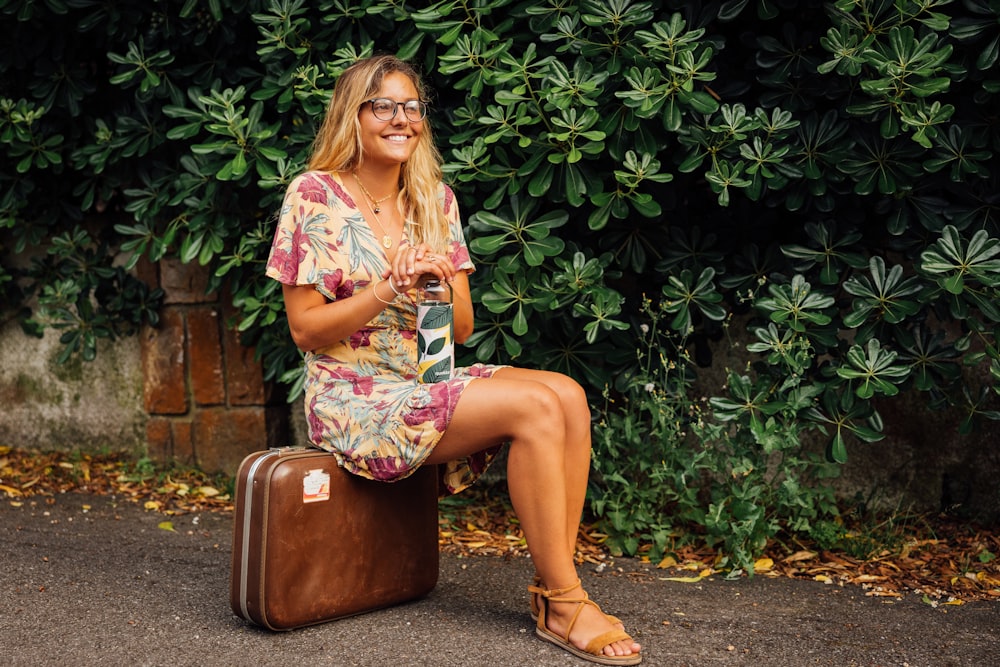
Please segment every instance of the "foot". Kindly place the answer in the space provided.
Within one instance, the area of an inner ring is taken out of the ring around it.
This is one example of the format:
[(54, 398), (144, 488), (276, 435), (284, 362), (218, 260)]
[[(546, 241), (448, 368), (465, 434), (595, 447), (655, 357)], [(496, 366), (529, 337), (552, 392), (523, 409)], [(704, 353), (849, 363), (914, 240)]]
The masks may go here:
[[(600, 609), (596, 604), (582, 604), (571, 600), (587, 599), (587, 595), (580, 584), (557, 597), (548, 599), (545, 623), (547, 629), (561, 637), (565, 637), (567, 628), (571, 628), (568, 640), (571, 644), (582, 650), (596, 637), (607, 632), (621, 629), (621, 623), (614, 623)], [(603, 652), (607, 657), (628, 656), (640, 653), (642, 645), (630, 638), (616, 641), (604, 646)]]
[[(530, 592), (530, 600), (531, 620), (537, 621), (539, 610), (543, 601), (543, 596), (538, 592)], [(616, 629), (624, 631), (625, 627), (622, 621), (613, 615), (606, 614), (607, 619)], [(536, 574), (533, 580), (533, 587), (542, 587), (541, 578)]]

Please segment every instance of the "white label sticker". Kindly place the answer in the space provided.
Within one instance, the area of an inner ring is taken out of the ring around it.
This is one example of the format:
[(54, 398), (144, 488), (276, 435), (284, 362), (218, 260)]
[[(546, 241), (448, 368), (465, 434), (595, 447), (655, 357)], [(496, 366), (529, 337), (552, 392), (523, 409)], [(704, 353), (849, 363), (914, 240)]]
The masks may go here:
[(321, 469), (309, 470), (303, 479), (303, 503), (311, 503), (329, 500), (330, 496), (330, 474)]

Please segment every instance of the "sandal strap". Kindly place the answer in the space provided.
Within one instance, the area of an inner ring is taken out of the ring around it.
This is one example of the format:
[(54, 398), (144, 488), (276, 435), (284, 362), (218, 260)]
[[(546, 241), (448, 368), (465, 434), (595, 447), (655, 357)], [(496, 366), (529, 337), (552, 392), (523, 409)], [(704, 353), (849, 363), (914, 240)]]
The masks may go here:
[(570, 620), (562, 637), (568, 643), (569, 637), (577, 621), (585, 606), (589, 605), (594, 607), (600, 611), (600, 607), (593, 601), (588, 598), (548, 598), (549, 602), (569, 604), (577, 604), (572, 617)]
[(585, 649), (586, 652), (595, 655), (602, 655), (605, 647), (615, 642), (625, 640), (631, 640), (632, 638), (629, 634), (621, 630), (610, 630), (595, 637), (588, 643)]
[(544, 597), (550, 599), (557, 598), (583, 585), (579, 577), (574, 583), (567, 587), (563, 588), (546, 590), (539, 587), (529, 586), (529, 591), (540, 593)]

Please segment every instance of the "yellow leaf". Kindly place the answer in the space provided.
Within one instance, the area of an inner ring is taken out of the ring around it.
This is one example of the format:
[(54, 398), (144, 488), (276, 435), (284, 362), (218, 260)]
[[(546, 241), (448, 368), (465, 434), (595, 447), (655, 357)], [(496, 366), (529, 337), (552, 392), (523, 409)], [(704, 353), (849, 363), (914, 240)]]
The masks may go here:
[(813, 580), (827, 584), (832, 583), (832, 579), (826, 575), (816, 575)]
[(816, 557), (816, 552), (805, 550), (801, 550), (786, 557), (782, 561), (787, 563), (808, 560), (810, 560)]
[(754, 570), (756, 572), (764, 572), (768, 571), (772, 569), (774, 564), (773, 559), (765, 557), (759, 559), (755, 561)]
[(699, 577), (704, 578), (709, 576), (713, 574), (714, 570), (711, 568), (705, 568), (699, 573)]
[(666, 581), (670, 581), (682, 583), (697, 583), (701, 581), (703, 577), (701, 576), (695, 576), (693, 577), (673, 577), (661, 578), (661, 580)]
[(672, 568), (677, 566), (677, 560), (672, 556), (666, 556), (660, 562), (657, 566), (657, 568), (662, 569)]
[(214, 487), (206, 486), (202, 486), (195, 489), (195, 494), (203, 496), (207, 498), (214, 497), (220, 495), (220, 491)]
[(22, 491), (18, 489), (5, 485), (0, 484), (0, 491), (4, 491), (6, 493), (10, 496), (14, 497), (23, 495)]
[(949, 605), (959, 606), (964, 604), (964, 601), (960, 599), (953, 599), (945, 602), (942, 604)]
[(161, 506), (161, 502), (151, 500), (144, 503), (144, 509), (149, 510), (158, 510)]
[(173, 525), (171, 521), (164, 521), (158, 524), (158, 526), (160, 529), (172, 532), (176, 532)]

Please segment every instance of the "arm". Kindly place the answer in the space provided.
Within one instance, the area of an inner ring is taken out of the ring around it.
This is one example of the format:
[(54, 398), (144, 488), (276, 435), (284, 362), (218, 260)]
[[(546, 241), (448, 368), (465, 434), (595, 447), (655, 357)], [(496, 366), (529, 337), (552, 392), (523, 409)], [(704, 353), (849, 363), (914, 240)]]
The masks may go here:
[[(438, 255), (435, 262), (426, 261), (423, 249), (406, 257), (399, 257), (394, 271), (387, 270), (382, 278), (366, 289), (355, 292), (352, 296), (330, 302), (312, 285), (282, 285), (291, 338), (302, 351), (309, 351), (328, 346), (347, 338), (367, 324), (397, 296), (390, 285), (390, 280), (398, 293), (422, 286), (429, 280), (451, 280), (455, 305), (455, 335), (458, 342), (462, 342), (471, 334), (473, 323), (471, 300), (466, 272), (456, 272), (447, 258)], [(402, 249), (399, 255), (408, 255)]]
[(347, 338), (360, 329), (388, 305), (378, 299), (390, 302), (396, 297), (387, 280), (380, 280), (372, 286), (349, 297), (330, 302), (312, 285), (283, 285), (283, 296), (292, 339), (301, 350), (310, 351), (330, 345)]

